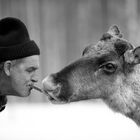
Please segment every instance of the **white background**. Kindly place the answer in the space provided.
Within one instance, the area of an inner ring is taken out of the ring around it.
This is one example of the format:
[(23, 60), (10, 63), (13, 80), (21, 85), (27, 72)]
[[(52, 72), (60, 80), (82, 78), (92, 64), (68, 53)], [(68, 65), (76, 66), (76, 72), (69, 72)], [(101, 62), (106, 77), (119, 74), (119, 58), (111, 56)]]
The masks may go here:
[(101, 103), (89, 101), (90, 102), (79, 102), (62, 105), (54, 105), (49, 103), (47, 104), (9, 104), (6, 108), (0, 115), (0, 140), (140, 140), (140, 128), (131, 120), (118, 113), (115, 113), (106, 106), (105, 104)]

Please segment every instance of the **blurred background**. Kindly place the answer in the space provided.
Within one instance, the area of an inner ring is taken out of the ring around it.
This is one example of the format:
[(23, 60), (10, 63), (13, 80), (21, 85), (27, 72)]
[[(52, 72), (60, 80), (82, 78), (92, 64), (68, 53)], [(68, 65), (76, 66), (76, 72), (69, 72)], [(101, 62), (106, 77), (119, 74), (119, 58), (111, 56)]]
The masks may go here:
[[(41, 80), (46, 76), (51, 73), (58, 71), (66, 65), (74, 61), (80, 57), (83, 50), (88, 44), (92, 43), (96, 43), (100, 38), (104, 32), (106, 32), (111, 25), (115, 24), (119, 26), (125, 38), (129, 40), (135, 45), (140, 45), (140, 30), (139, 26), (140, 20), (140, 1), (138, 0), (90, 0), (0, 0), (0, 18), (3, 18), (9, 16), (20, 18), (26, 25), (29, 31), (31, 39), (35, 40), (41, 50), (40, 63), (40, 78)], [(47, 99), (41, 94), (32, 94), (29, 98), (25, 99), (14, 98), (10, 98), (9, 101), (17, 102), (23, 100), (23, 102), (46, 102)]]
[[(25, 23), (28, 29), (31, 39), (35, 40), (41, 50), (39, 75), (40, 79), (38, 86), (41, 86), (41, 80), (47, 75), (58, 71), (62, 68), (80, 57), (85, 46), (91, 43), (95, 43), (99, 40), (103, 33), (107, 31), (112, 24), (115, 24), (119, 26), (124, 36), (124, 38), (130, 40), (131, 43), (137, 46), (140, 45), (140, 30), (139, 26), (140, 20), (140, 0), (0, 0), (0, 18), (2, 18), (10, 16), (19, 18)], [(105, 104), (98, 101), (93, 101), (74, 103), (67, 105), (54, 105), (50, 104), (46, 96), (38, 92), (34, 91), (28, 98), (8, 97), (8, 104), (5, 110), (0, 115), (0, 140), (32, 140), (30, 139), (39, 140), (59, 140), (57, 139), (66, 140), (94, 140), (92, 139), (101, 140), (140, 140), (140, 135), (139, 130), (135, 123), (121, 115), (113, 112), (108, 109)]]

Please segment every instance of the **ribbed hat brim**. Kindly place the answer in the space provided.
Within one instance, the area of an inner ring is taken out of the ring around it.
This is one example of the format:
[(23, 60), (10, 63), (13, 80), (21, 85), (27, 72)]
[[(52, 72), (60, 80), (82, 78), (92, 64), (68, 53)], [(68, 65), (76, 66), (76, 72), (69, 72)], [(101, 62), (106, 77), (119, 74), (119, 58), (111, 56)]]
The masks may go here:
[(40, 55), (40, 51), (37, 45), (33, 40), (29, 40), (29, 41), (23, 44), (11, 46), (10, 47), (6, 46), (7, 47), (3, 46), (5, 47), (0, 46), (0, 62), (3, 62), (7, 60), (13, 60), (22, 58), (34, 55)]

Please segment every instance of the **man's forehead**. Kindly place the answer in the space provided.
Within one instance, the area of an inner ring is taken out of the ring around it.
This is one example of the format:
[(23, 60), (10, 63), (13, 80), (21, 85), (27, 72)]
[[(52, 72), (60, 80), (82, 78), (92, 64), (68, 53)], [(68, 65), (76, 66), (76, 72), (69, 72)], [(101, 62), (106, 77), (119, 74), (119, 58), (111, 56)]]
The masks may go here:
[(27, 66), (30, 67), (30, 66), (39, 67), (39, 56), (38, 55), (34, 55), (32, 56), (26, 57), (23, 59), (23, 63), (21, 63)]
[(26, 62), (32, 61), (30, 62), (34, 61), (38, 61), (39, 59), (39, 55), (31, 55), (33, 56), (29, 56), (22, 59)]

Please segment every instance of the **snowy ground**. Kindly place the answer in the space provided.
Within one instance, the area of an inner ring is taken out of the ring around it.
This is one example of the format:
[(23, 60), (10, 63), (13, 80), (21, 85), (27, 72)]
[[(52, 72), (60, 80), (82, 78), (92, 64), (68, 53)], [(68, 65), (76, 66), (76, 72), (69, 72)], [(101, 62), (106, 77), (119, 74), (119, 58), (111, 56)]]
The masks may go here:
[(134, 122), (127, 118), (117, 113), (112, 112), (105, 104), (94, 103), (90, 102), (87, 103), (83, 102), (73, 103), (65, 105), (40, 104), (8, 104), (7, 109), (0, 114), (0, 140), (140, 140), (140, 130)]

